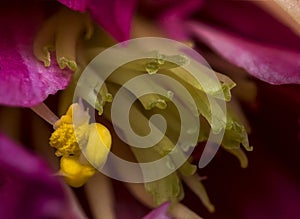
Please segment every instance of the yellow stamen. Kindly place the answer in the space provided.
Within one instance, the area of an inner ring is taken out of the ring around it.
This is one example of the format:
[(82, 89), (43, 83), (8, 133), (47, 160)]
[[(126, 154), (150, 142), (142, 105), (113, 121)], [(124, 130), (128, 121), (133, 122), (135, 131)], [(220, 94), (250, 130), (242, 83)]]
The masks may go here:
[(89, 178), (95, 174), (96, 170), (94, 167), (100, 167), (105, 162), (111, 147), (111, 136), (109, 130), (101, 124), (97, 123), (89, 124), (89, 116), (87, 112), (83, 110), (82, 106), (78, 104), (72, 104), (65, 115), (63, 115), (54, 125), (55, 129), (50, 138), (50, 146), (57, 148), (56, 155), (61, 157), (60, 164), (61, 169), (60, 172), (64, 177), (65, 181), (70, 185), (74, 187), (81, 187)]

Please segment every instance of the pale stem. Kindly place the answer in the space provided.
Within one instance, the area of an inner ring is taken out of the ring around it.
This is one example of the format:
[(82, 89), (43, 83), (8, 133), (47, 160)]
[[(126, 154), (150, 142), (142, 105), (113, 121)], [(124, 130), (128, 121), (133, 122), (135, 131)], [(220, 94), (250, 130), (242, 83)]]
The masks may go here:
[(54, 125), (56, 121), (60, 120), (59, 119), (47, 106), (46, 104), (42, 103), (41, 104), (31, 107), (32, 110), (43, 119), (47, 122), (52, 125)]
[(208, 196), (204, 187), (199, 179), (199, 176), (196, 174), (192, 176), (186, 176), (182, 175), (181, 177), (186, 184), (199, 198), (202, 202), (205, 207), (211, 212), (215, 212), (215, 208), (210, 201)]
[(62, 183), (65, 191), (65, 193), (69, 201), (72, 214), (72, 215), (76, 216), (76, 219), (88, 219), (88, 218), (85, 214), (83, 210), (78, 202), (78, 201), (74, 193), (69, 186), (68, 186), (64, 183)]
[(228, 152), (235, 156), (239, 161), (242, 168), (247, 168), (248, 166), (248, 159), (244, 151), (240, 148), (236, 149), (224, 149)]
[(172, 206), (169, 212), (170, 216), (172, 216), (173, 219), (202, 219), (201, 217), (196, 214), (196, 213), (192, 211), (184, 205), (180, 203), (177, 203), (173, 206)]
[(138, 183), (125, 183), (125, 185), (132, 195), (139, 201), (146, 206), (152, 209), (153, 208), (157, 207), (156, 206), (154, 203), (152, 196), (148, 193), (146, 192), (144, 184)]
[(95, 219), (113, 219), (115, 218), (114, 207), (114, 197), (111, 183), (109, 178), (99, 172), (90, 179), (88, 181), (85, 186), (85, 189), (90, 207), (93, 215)]

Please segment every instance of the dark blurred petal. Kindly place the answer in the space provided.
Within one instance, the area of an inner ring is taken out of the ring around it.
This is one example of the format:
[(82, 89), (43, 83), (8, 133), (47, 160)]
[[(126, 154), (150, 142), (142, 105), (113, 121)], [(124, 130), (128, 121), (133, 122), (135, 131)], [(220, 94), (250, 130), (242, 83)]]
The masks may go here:
[(2, 218), (11, 219), (17, 219), (21, 218), (26, 219), (41, 218), (73, 218), (69, 213), (70, 209), (61, 183), (58, 179), (54, 177), (49, 168), (38, 158), (24, 150), (21, 146), (17, 145), (9, 140), (4, 135), (0, 134), (0, 214)]
[(88, 2), (88, 0), (56, 0), (59, 2), (63, 4), (67, 7), (71, 9), (76, 11), (85, 12), (87, 8)]
[[(299, 208), (300, 198), (300, 188), (298, 184), (287, 174), (278, 166), (274, 163), (270, 165), (271, 164), (266, 164), (267, 159), (264, 159), (260, 166), (264, 166), (262, 171), (256, 171), (261, 175), (258, 175), (256, 180), (258, 180), (260, 188), (253, 193), (256, 194), (256, 198), (250, 198), (244, 206), (243, 209), (244, 219), (250, 219), (254, 218), (257, 219), (295, 219), (299, 217), (300, 212)], [(259, 194), (259, 190), (261, 193)]]

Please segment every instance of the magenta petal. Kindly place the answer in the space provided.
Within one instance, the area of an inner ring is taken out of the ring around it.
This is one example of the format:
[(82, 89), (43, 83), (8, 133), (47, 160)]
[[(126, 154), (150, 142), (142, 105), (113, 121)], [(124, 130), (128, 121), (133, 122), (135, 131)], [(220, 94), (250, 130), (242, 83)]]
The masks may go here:
[(195, 22), (189, 24), (190, 31), (194, 34), (201, 40), (208, 44), (212, 48), (234, 64), (245, 69), (253, 76), (263, 81), (273, 84), (277, 84), (300, 83), (300, 52), (295, 52), (283, 47), (273, 47), (266, 44), (258, 43), (244, 39), (240, 37), (219, 30), (200, 23), (193, 23)]
[(171, 217), (167, 216), (167, 212), (170, 204), (171, 203), (167, 202), (163, 204), (157, 208), (153, 210), (148, 214), (144, 217), (141, 219), (171, 219)]
[(87, 7), (87, 0), (56, 0), (59, 2), (63, 4), (67, 7), (73, 10), (82, 12), (86, 11)]
[(15, 144), (0, 133), (0, 212), (1, 218), (21, 218), (26, 219), (41, 218), (74, 218), (69, 214), (70, 208), (63, 190), (61, 182), (53, 176), (49, 168), (39, 159), (26, 151), (20, 146)]
[(88, 0), (57, 0), (71, 9), (77, 11), (83, 12), (87, 10), (95, 21), (105, 30), (115, 38), (116, 40), (120, 41), (129, 40), (130, 34), (131, 20), (136, 6), (137, 0)]
[(38, 28), (42, 17), (39, 12), (40, 8), (35, 8), (35, 10), (30, 10), (27, 8), (23, 10), (1, 12), (0, 19), (1, 30), (0, 47), (0, 104), (15, 106), (23, 106), (27, 107), (35, 105), (45, 100), (49, 94), (55, 94), (58, 90), (63, 89), (67, 86), (71, 76), (71, 72), (67, 70), (60, 70), (55, 61), (53, 61), (51, 67), (45, 68), (43, 64), (34, 57), (32, 49), (34, 35)]
[(171, 37), (178, 40), (182, 40), (183, 41), (188, 39), (188, 35), (186, 31), (183, 27), (183, 20), (190, 16), (197, 10), (199, 10), (202, 5), (203, 1), (204, 0), (186, 0), (188, 1), (172, 2), (170, 4), (170, 9), (169, 9), (161, 15), (160, 20), (162, 27), (167, 34)]
[(128, 40), (130, 35), (131, 20), (135, 9), (136, 4), (137, 0), (125, 0), (127, 1), (121, 0), (90, 0), (89, 2), (88, 9), (91, 15), (96, 22), (100, 25), (117, 40), (120, 41)]

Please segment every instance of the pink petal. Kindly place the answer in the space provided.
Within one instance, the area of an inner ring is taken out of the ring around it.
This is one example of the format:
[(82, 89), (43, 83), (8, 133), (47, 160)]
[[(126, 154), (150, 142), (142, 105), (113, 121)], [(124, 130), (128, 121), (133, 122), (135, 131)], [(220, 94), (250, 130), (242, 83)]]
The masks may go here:
[(59, 2), (63, 4), (67, 7), (71, 9), (76, 11), (85, 12), (87, 8), (88, 0), (56, 0)]
[(157, 208), (153, 210), (148, 214), (144, 217), (141, 219), (171, 219), (171, 217), (167, 216), (167, 213), (170, 203), (167, 202), (163, 204)]
[(60, 70), (53, 60), (51, 67), (45, 68), (43, 64), (36, 59), (33, 54), (32, 48), (34, 36), (38, 28), (43, 17), (41, 16), (40, 9), (36, 7), (33, 9), (26, 8), (22, 10), (10, 10), (10, 8), (0, 13), (1, 36), (0, 43), (0, 104), (15, 106), (23, 106), (27, 107), (35, 105), (45, 100), (49, 94), (55, 94), (58, 90), (66, 88), (71, 77), (71, 72), (67, 70)]
[(210, 27), (201, 23), (192, 22), (188, 24), (191, 32), (197, 36), (201, 40), (208, 44), (212, 48), (234, 64), (245, 69), (253, 76), (263, 81), (273, 84), (277, 84), (300, 83), (300, 52), (296, 52), (283, 47), (270, 46), (267, 44), (258, 43), (227, 33), (215, 28)]
[(134, 13), (135, 8), (137, 0), (133, 0), (90, 0), (88, 5), (88, 9), (91, 15), (95, 21), (99, 24), (109, 33), (117, 40), (120, 41), (128, 40), (130, 35), (131, 20)]
[(61, 182), (53, 176), (49, 168), (40, 159), (24, 150), (22, 146), (17, 145), (0, 133), (0, 212), (1, 218), (71, 218), (68, 216), (70, 208), (64, 193)]
[(131, 20), (133, 16), (137, 0), (88, 0), (57, 0), (71, 9), (77, 11), (83, 12), (88, 11), (92, 17), (99, 25), (116, 39), (116, 40), (121, 41), (128, 40), (130, 36)]
[[(204, 21), (208, 24), (212, 24), (217, 27), (222, 27), (229, 31), (236, 33), (242, 36), (246, 36), (250, 39), (265, 43), (286, 47), (295, 50), (300, 50), (300, 38), (294, 33), (289, 28), (257, 6), (251, 1), (232, 1), (210, 0), (205, 2), (205, 3), (197, 15), (198, 21)], [(254, 3), (259, 2), (261, 1), (254, 1)]]

